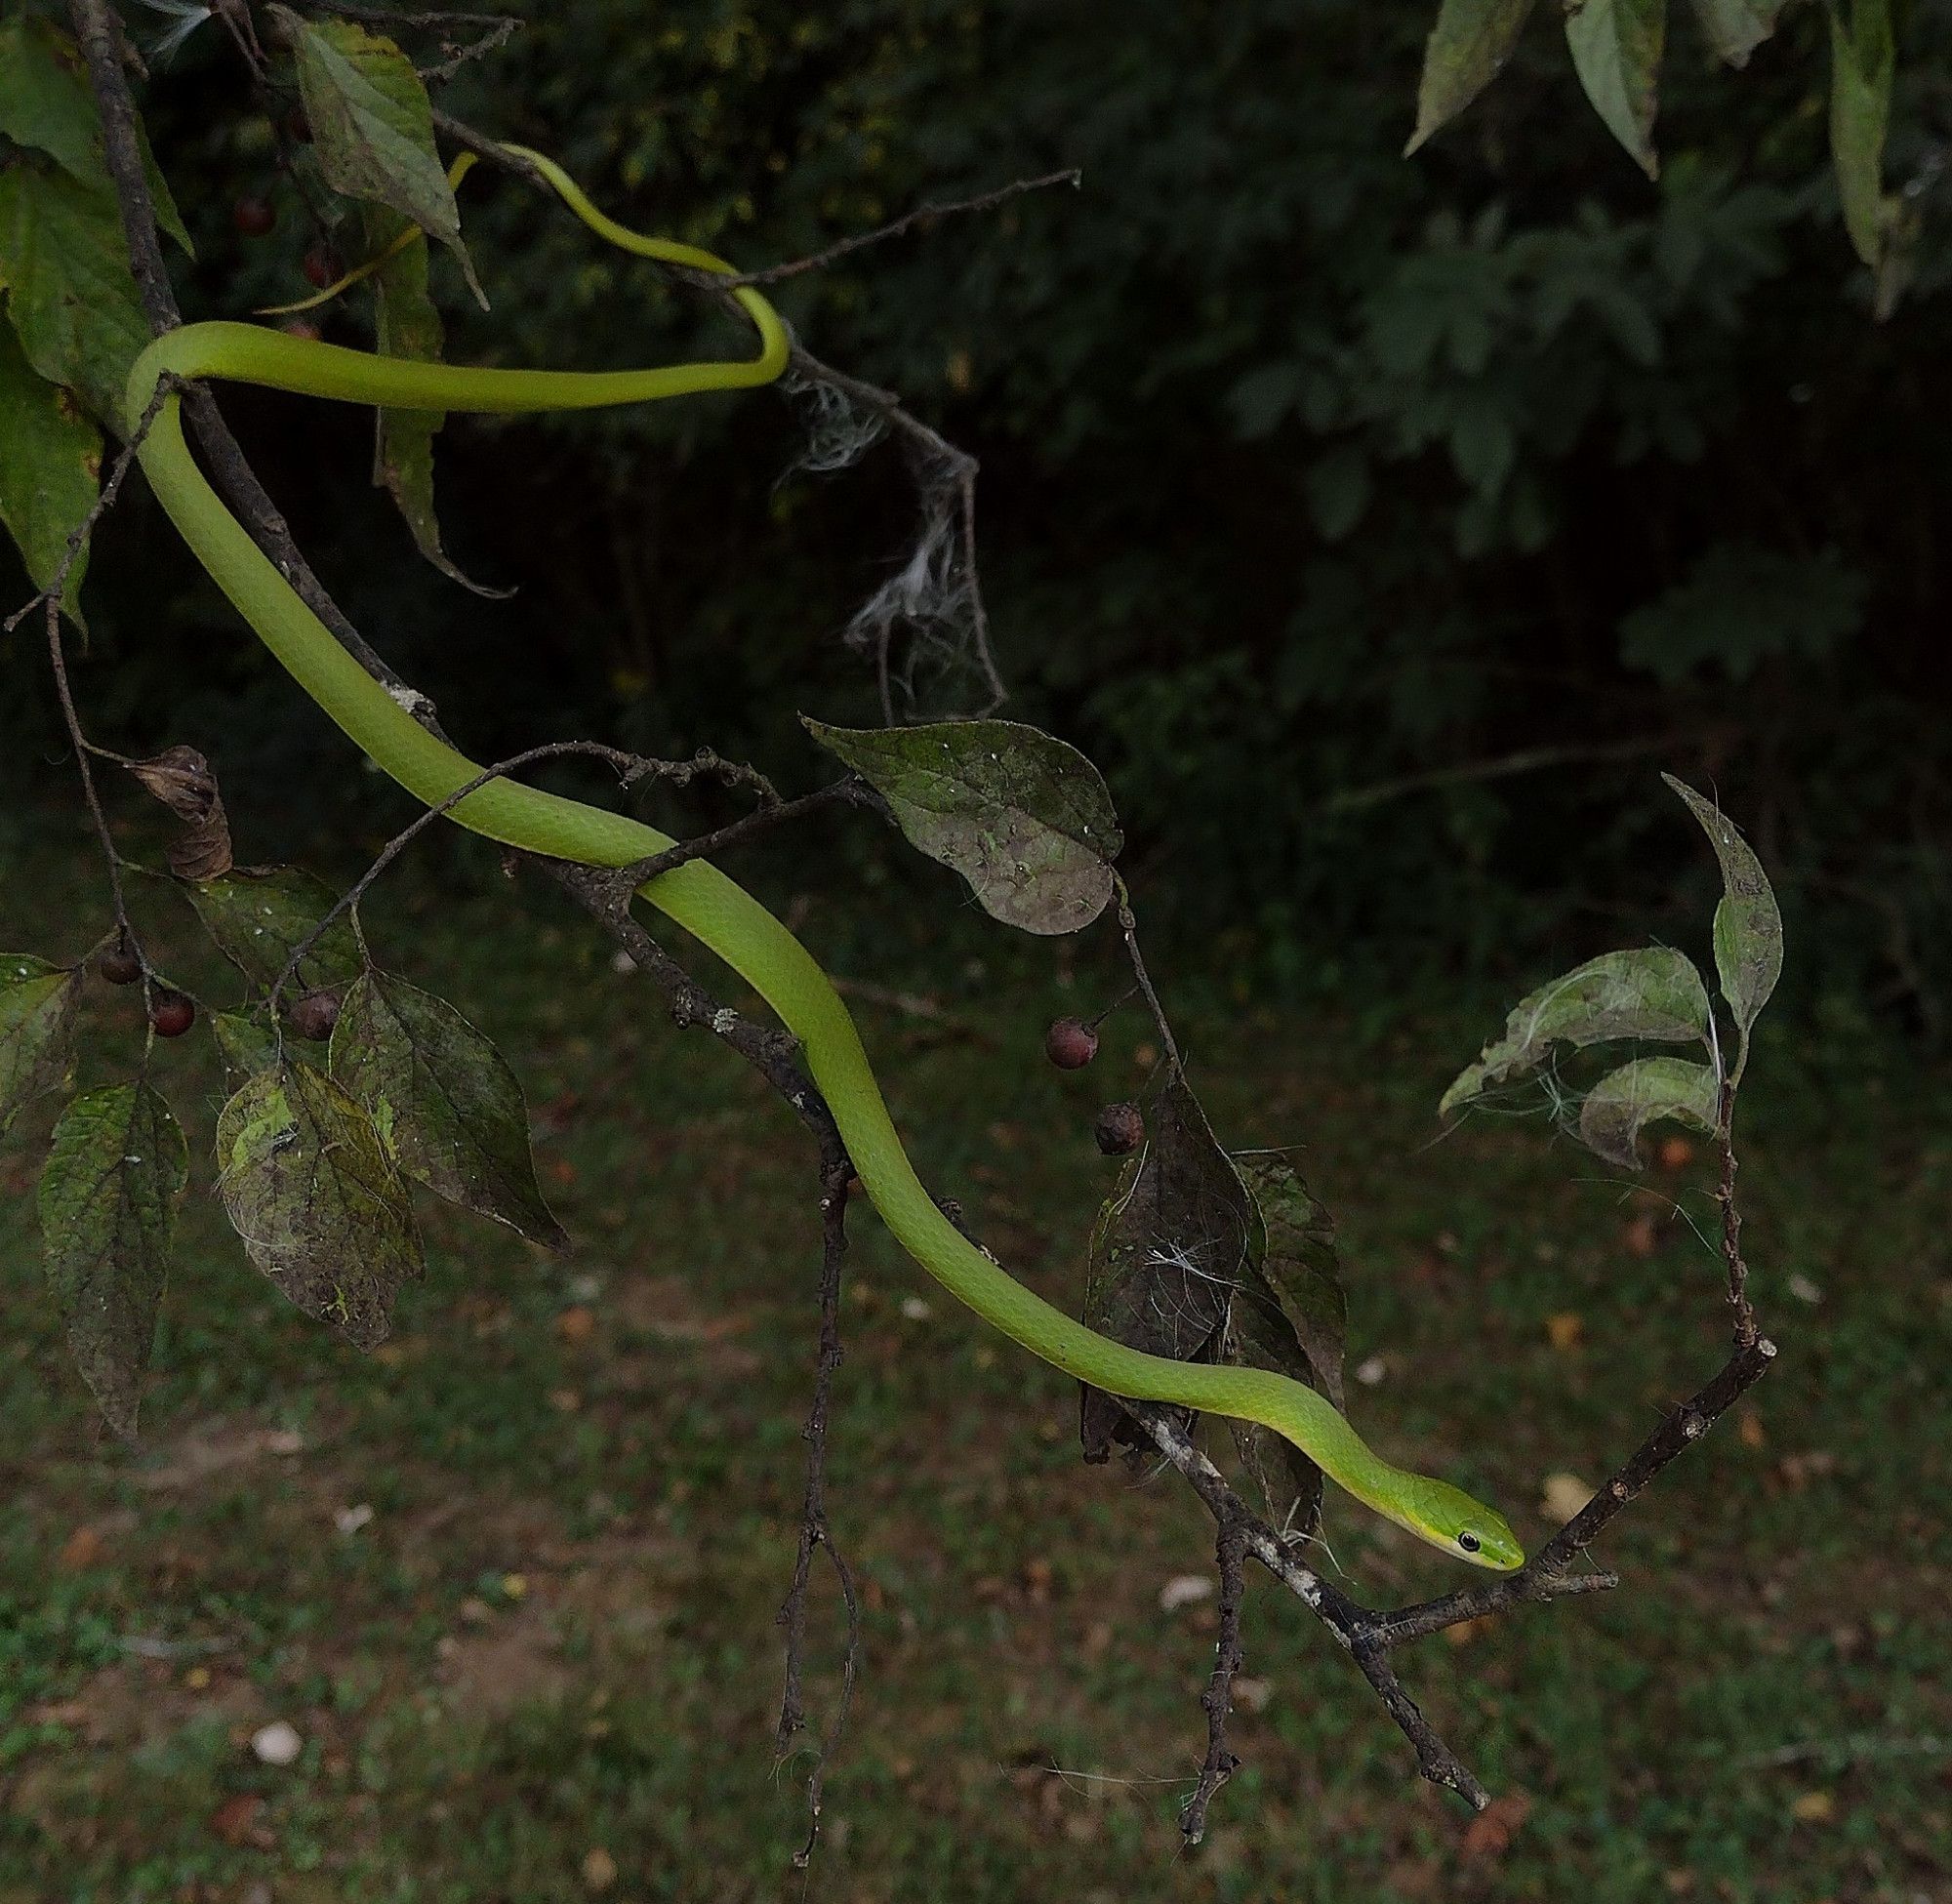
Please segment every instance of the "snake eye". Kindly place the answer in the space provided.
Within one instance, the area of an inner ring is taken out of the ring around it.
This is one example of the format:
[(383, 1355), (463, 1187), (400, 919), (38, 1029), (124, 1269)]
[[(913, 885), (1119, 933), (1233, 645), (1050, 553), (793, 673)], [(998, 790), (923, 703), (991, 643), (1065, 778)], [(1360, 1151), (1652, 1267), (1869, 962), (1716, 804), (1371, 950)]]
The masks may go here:
[(1481, 1548), (1480, 1538), (1473, 1532), (1467, 1530), (1459, 1533), (1457, 1543), (1460, 1549), (1467, 1554), (1477, 1554)]

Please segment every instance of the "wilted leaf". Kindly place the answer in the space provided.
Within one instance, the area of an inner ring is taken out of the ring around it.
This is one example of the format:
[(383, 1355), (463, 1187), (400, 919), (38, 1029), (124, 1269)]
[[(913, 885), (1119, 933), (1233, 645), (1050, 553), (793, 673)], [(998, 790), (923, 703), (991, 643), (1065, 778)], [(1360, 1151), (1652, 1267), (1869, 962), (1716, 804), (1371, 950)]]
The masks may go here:
[(1695, 14), (1705, 35), (1721, 59), (1737, 68), (1744, 66), (1752, 51), (1771, 34), (1783, 0), (1692, 0)]
[(1524, 999), (1508, 1017), (1504, 1035), (1486, 1046), (1478, 1061), (1455, 1078), (1439, 1105), (1442, 1116), (1490, 1087), (1538, 1068), (1559, 1043), (1580, 1048), (1610, 1039), (1644, 1038), (1666, 1042), (1706, 1041), (1711, 1010), (1703, 983), (1691, 960), (1673, 949), (1655, 947), (1606, 953), (1562, 976)]
[(1847, 228), (1858, 257), (1875, 270), (1883, 264), (1895, 208), (1882, 190), (1882, 162), (1889, 121), (1895, 53), (1888, 0), (1848, 0), (1850, 15), (1848, 25), (1842, 6), (1833, 2), (1830, 8), (1832, 60), (1830, 134), (1834, 167)]
[(82, 970), (56, 967), (30, 954), (0, 954), (0, 1133), (27, 1101), (63, 1085), (72, 1057), (74, 1016), (79, 998)]
[(1257, 1268), (1291, 1327), (1309, 1365), (1308, 1380), (1339, 1409), (1343, 1407), (1342, 1370), (1346, 1346), (1347, 1309), (1332, 1217), (1284, 1158), (1259, 1153), (1232, 1159), (1257, 1205), (1266, 1241)]
[(390, 40), (348, 20), (323, 19), (308, 22), (284, 6), (266, 10), (292, 36), (301, 94), (313, 136), (312, 148), (329, 184), (350, 197), (388, 207), (448, 247), (478, 300), (486, 306), (461, 235), (458, 206), (435, 147), (430, 107), (424, 85), (406, 55)]
[(278, 1042), (269, 1025), (261, 1017), (219, 1011), (210, 1020), (227, 1074), (238, 1084), (277, 1064)]
[(1669, 1117), (1713, 1134), (1720, 1118), (1720, 1086), (1715, 1073), (1705, 1065), (1670, 1057), (1636, 1060), (1600, 1079), (1588, 1094), (1582, 1107), (1579, 1130), (1581, 1141), (1603, 1158), (1629, 1168), (1641, 1167), (1637, 1137), (1647, 1123)]
[[(205, 927), (220, 950), (255, 983), (267, 987), (279, 977), (292, 953), (336, 903), (336, 896), (316, 877), (295, 867), (237, 869), (217, 879), (188, 885), (186, 890)], [(302, 961), (295, 983), (301, 989), (334, 988), (350, 982), (364, 967), (349, 914), (336, 919)]]
[(1667, 0), (1579, 0), (1566, 12), (1566, 30), (1573, 64), (1582, 86), (1600, 118), (1650, 179), (1658, 177), (1658, 161), (1649, 138), (1657, 109), (1657, 80), (1663, 48)]
[(1405, 157), (1423, 144), (1436, 131), (1467, 106), (1503, 67), (1517, 44), (1532, 8), (1533, 0), (1444, 0), (1427, 42), (1419, 91), (1416, 127), (1405, 148)]
[(219, 1188), (229, 1216), (254, 1263), (303, 1313), (340, 1328), (356, 1347), (371, 1350), (388, 1333), (392, 1302), (399, 1285), (422, 1275), (423, 1249), (407, 1189), (366, 1110), (336, 1081), (300, 1061), (252, 1077), (224, 1106), (218, 1124)]
[(233, 864), (231, 838), (218, 782), (204, 755), (196, 749), (180, 744), (145, 761), (130, 763), (129, 771), (153, 796), (184, 822), (183, 830), (169, 843), (168, 856), (173, 871), (188, 881), (216, 880), (230, 871)]
[(1547, 1474), (1542, 1484), (1541, 1511), (1555, 1521), (1562, 1523), (1568, 1521), (1581, 1512), (1591, 1500), (1595, 1491), (1592, 1486), (1573, 1474), (1561, 1471)]
[[(41, 378), (28, 363), (11, 327), (0, 321), (0, 517), (19, 548), (34, 588), (44, 590), (52, 584), (66, 553), (67, 537), (85, 521), (99, 489), (102, 438), (70, 392)], [(65, 579), (61, 608), (80, 627), (79, 595), (89, 553), (84, 546)]]
[[(1275, 1369), (1312, 1386), (1342, 1409), (1342, 1366), (1346, 1336), (1346, 1306), (1330, 1217), (1290, 1164), (1273, 1155), (1237, 1156), (1233, 1163), (1257, 1206), (1261, 1246), (1245, 1263), (1230, 1311), (1223, 1352), (1229, 1360)], [(1242, 1463), (1261, 1489), (1273, 1523), (1305, 1534), (1319, 1523), (1322, 1480), (1318, 1467), (1282, 1437), (1255, 1424), (1230, 1420), (1228, 1425)], [(1276, 1480), (1277, 1464), (1286, 1482)]]
[(187, 1181), (187, 1154), (183, 1134), (164, 1100), (144, 1083), (94, 1089), (74, 1099), (56, 1126), (38, 1195), (47, 1273), (62, 1314), (71, 1356), (113, 1430), (132, 1438), (166, 1277), (176, 1204)]
[(1037, 934), (1069, 933), (1091, 923), (1109, 901), (1114, 886), (1110, 866), (1123, 842), (1108, 790), (1096, 768), (1078, 750), (1034, 728), (997, 720), (944, 722), (882, 730), (840, 729), (803, 717), (814, 738), (872, 784), (888, 801), (905, 835), (919, 851), (961, 873), (992, 916)]
[(334, 1076), (365, 1106), (403, 1172), (451, 1201), (507, 1224), (536, 1243), (561, 1249), (567, 1239), (540, 1194), (535, 1175), (526, 1107), (519, 1082), (495, 1046), (446, 1002), (389, 976), (369, 971), (345, 998), (333, 1034), (330, 1061)]
[[(1126, 1164), (1116, 1191), (1101, 1208), (1090, 1242), (1083, 1317), (1091, 1326), (1133, 1348), (1180, 1360), (1211, 1360), (1220, 1351), (1234, 1294), (1264, 1243), (1257, 1207), (1228, 1155), (1214, 1140), (1199, 1103), (1175, 1069), (1158, 1072), (1141, 1100), (1148, 1135), (1147, 1147)], [(1104, 1460), (1121, 1412), (1116, 1400), (1087, 1385), (1082, 1388), (1080, 1434), (1086, 1460)]]
[(1721, 990), (1745, 1036), (1775, 988), (1783, 962), (1783, 937), (1780, 913), (1769, 882), (1756, 855), (1716, 804), (1669, 774), (1661, 778), (1689, 807), (1713, 843), (1724, 874), (1725, 896), (1714, 914), (1713, 939)]

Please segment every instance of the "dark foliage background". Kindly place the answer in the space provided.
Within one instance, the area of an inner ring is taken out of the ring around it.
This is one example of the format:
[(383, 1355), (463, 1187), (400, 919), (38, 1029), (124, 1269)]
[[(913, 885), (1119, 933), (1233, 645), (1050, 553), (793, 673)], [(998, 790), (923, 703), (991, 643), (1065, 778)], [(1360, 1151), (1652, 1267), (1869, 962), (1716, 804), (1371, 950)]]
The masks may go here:
[[(1070, 164), (1085, 179), (793, 281), (781, 301), (816, 352), (886, 385), (983, 459), (984, 577), (1016, 712), (1084, 746), (1111, 778), (1156, 914), (1297, 986), (1379, 968), (1521, 962), (1615, 942), (1620, 923), (1699, 913), (1711, 875), (1654, 769), (1718, 787), (1778, 875), (1802, 1002), (1938, 1034), (1952, 1000), (1952, 755), (1947, 743), (1944, 426), (1952, 375), (1944, 142), (1952, 125), (1952, 19), (1921, 6), (1904, 16), (1889, 177), (1924, 213), (1915, 280), (1890, 322), (1873, 323), (1825, 168), (1823, 14), (1796, 6), (1742, 74), (1720, 69), (1679, 18), (1662, 89), (1660, 183), (1640, 177), (1585, 105), (1549, 24), (1464, 122), (1403, 160), (1428, 11), (1318, 0), (1058, 8), (1000, 0), (862, 0), (826, 7), (578, 0), (537, 9), (506, 51), (463, 69), (443, 102), (470, 123), (550, 148), (618, 215), (760, 263), (804, 253), (909, 208)], [(710, 742), (797, 780), (817, 770), (793, 715), (874, 719), (872, 676), (838, 631), (907, 549), (915, 491), (886, 442), (843, 474), (788, 473), (806, 444), (805, 407), (771, 396), (512, 425), (451, 422), (441, 471), (448, 546), (470, 574), (520, 592), (484, 602), (432, 573), (366, 481), (367, 420), (243, 393), (226, 399), (259, 465), (347, 606), (481, 756), (581, 732), (669, 752)], [(259, 858), (295, 853), (309, 823), (375, 830), (394, 818), (139, 503), (108, 525), (90, 586), (94, 646), (77, 672), (95, 732), (127, 747), (187, 739), (214, 755)], [(511, 182), (475, 178), (463, 207), (493, 312), (476, 312), (440, 258), (453, 356), (596, 367), (724, 344), (689, 305)], [(154, 139), (200, 246), (184, 301), (205, 315), (303, 294), (298, 260), (316, 237), (214, 26), (160, 70), (146, 101)], [(68, 796), (32, 628), (0, 646), (8, 828)], [(230, 209), (251, 192), (278, 205), (274, 235), (240, 238)], [(355, 293), (325, 334), (365, 343), (370, 311)]]

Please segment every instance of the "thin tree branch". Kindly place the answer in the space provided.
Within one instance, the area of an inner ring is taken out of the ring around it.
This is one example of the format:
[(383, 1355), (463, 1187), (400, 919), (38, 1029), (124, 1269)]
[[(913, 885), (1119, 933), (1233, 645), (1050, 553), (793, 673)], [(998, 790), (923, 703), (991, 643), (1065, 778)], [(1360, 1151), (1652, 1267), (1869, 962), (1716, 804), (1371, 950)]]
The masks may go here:
[(1737, 1158), (1731, 1132), (1736, 1094), (1733, 1079), (1726, 1079), (1722, 1085), (1717, 1140), (1721, 1168), (1716, 1196), (1722, 1215), (1722, 1248), (1727, 1274), (1728, 1299), (1731, 1315), (1734, 1345), (1739, 1350), (1755, 1347), (1758, 1340), (1758, 1324), (1747, 1292), (1748, 1270), (1739, 1244), (1742, 1220), (1736, 1198)]
[(783, 1692), (775, 1745), (780, 1758), (786, 1758), (805, 1725), (802, 1685), (807, 1599), (813, 1552), (824, 1549), (834, 1570), (847, 1617), (840, 1688), (832, 1724), (816, 1749), (807, 1778), (808, 1833), (793, 1860), (794, 1869), (808, 1867), (820, 1834), (826, 1772), (844, 1733), (855, 1687), (860, 1642), (860, 1607), (851, 1569), (834, 1541), (825, 1507), (826, 1459), (833, 1380), (843, 1357), (839, 1329), (841, 1268), (846, 1249), (845, 1215), (853, 1167), (836, 1136), (833, 1145), (823, 1144), (820, 1203), (823, 1232), (819, 1340), (814, 1390), (801, 1436), (806, 1447), (801, 1521), (792, 1584), (776, 1620), (786, 1633)]
[(1233, 1683), (1243, 1658), (1240, 1635), (1240, 1611), (1244, 1591), (1245, 1530), (1229, 1519), (1221, 1520), (1216, 1537), (1216, 1562), (1219, 1579), (1218, 1634), (1213, 1671), (1200, 1700), (1208, 1722), (1208, 1743), (1198, 1785), (1181, 1817), (1181, 1832), (1188, 1847), (1201, 1843), (1211, 1800), (1239, 1767), (1240, 1761), (1228, 1747), (1228, 1723), (1232, 1709)]
[(1130, 895), (1121, 876), (1114, 873), (1118, 923), (1138, 989), (1146, 1000), (1169, 1061), (1175, 1073), (1184, 1074), (1181, 1056), (1168, 1020), (1148, 972), (1138, 942), (1136, 918), (1130, 901)]
[(1523, 775), (1556, 766), (1627, 760), (1664, 751), (1699, 737), (1686, 733), (1667, 733), (1608, 742), (1540, 746), (1493, 758), (1440, 767), (1397, 777), (1367, 786), (1339, 791), (1322, 800), (1319, 811), (1335, 816), (1362, 811), (1410, 793), (1447, 786), (1470, 784)]
[(1079, 187), (1083, 174), (1077, 168), (1068, 168), (1033, 178), (1019, 179), (986, 192), (958, 200), (923, 203), (882, 226), (843, 238), (818, 252), (792, 261), (730, 277), (700, 277), (698, 283), (721, 290), (770, 285), (830, 266), (851, 254), (895, 239), (916, 227), (953, 217), (989, 211), (1021, 195), (1062, 184)]

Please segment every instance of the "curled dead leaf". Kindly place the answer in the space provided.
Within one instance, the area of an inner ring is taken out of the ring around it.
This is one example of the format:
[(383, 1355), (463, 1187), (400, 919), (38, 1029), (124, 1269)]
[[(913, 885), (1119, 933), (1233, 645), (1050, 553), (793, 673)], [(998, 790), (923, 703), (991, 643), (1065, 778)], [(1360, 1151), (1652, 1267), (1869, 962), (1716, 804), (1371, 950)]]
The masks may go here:
[(182, 878), (198, 881), (218, 878), (231, 871), (233, 864), (231, 837), (218, 783), (205, 756), (195, 749), (179, 744), (144, 761), (129, 763), (129, 771), (149, 792), (183, 822), (183, 830), (167, 847), (171, 869)]
[(1465, 1829), (1460, 1848), (1467, 1858), (1492, 1860), (1502, 1858), (1508, 1851), (1530, 1810), (1531, 1802), (1527, 1793), (1521, 1789), (1496, 1797)]
[(1583, 1509), (1592, 1498), (1595, 1491), (1592, 1486), (1570, 1473), (1557, 1472), (1547, 1476), (1543, 1481), (1541, 1506), (1544, 1513), (1559, 1522), (1569, 1520)]

